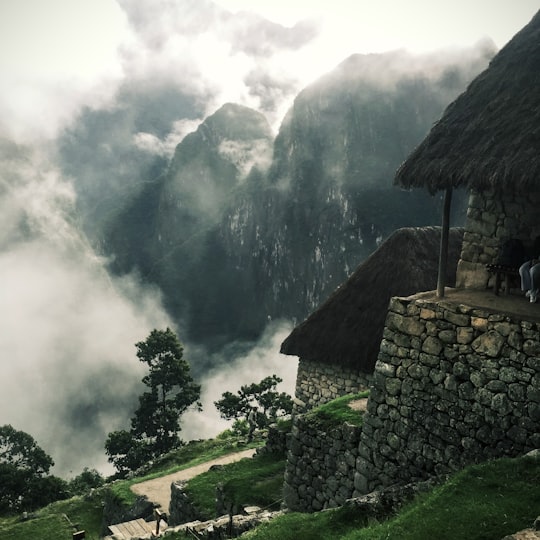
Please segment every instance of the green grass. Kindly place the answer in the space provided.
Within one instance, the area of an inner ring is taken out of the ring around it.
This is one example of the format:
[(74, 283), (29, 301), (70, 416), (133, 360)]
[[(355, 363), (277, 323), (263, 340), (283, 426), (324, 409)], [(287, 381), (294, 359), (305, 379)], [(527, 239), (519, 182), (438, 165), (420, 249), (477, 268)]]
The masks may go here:
[(283, 480), (286, 462), (284, 455), (265, 454), (226, 465), (216, 470), (208, 471), (190, 480), (186, 486), (186, 493), (204, 519), (210, 519), (216, 516), (216, 488), (219, 484), (223, 486), (223, 491), (227, 501), (237, 505), (255, 505), (273, 510), (279, 509), (282, 500)]
[(262, 442), (256, 438), (251, 443), (247, 443), (244, 439), (239, 439), (234, 436), (225, 436), (207, 440), (192, 441), (177, 450), (166, 455), (154, 463), (150, 471), (146, 475), (126, 480), (116, 481), (111, 487), (112, 494), (124, 505), (129, 506), (135, 502), (136, 496), (130, 489), (132, 485), (169, 474), (195, 466), (231, 453), (261, 446)]
[[(430, 537), (439, 540), (452, 540), (464, 538), (468, 540), (496, 540), (530, 526), (540, 512), (540, 459), (523, 457), (515, 459), (501, 459), (470, 467), (452, 476), (447, 482), (407, 504), (397, 515), (379, 523), (369, 522), (360, 512), (345, 508), (310, 514), (289, 513), (262, 525), (242, 537), (248, 540), (423, 540)], [(215, 514), (215, 486), (221, 482), (229, 499), (236, 503), (278, 508), (281, 496), (285, 463), (283, 456), (262, 455), (231, 464), (199, 476), (187, 483), (190, 498), (209, 518)], [(5, 540), (71, 540), (73, 531), (70, 522), (86, 532), (86, 540), (98, 540), (101, 526), (103, 497), (108, 488), (94, 490), (92, 497), (78, 497), (54, 503), (32, 514), (30, 520), (22, 521), (17, 517), (0, 517), (0, 539)], [(164, 471), (176, 470), (246, 447), (233, 442), (217, 439), (190, 444), (156, 465), (157, 469), (164, 467)], [(327, 419), (336, 413), (339, 418), (343, 417), (335, 403), (324, 409), (323, 417)], [(182, 534), (168, 536), (171, 540), (185, 538)], [(174, 459), (189, 460), (174, 466)], [(151, 476), (160, 476), (155, 470)]]
[(338, 398), (309, 411), (305, 417), (306, 421), (311, 422), (324, 429), (331, 428), (337, 424), (348, 423), (357, 426), (361, 426), (363, 419), (363, 413), (348, 407), (351, 401), (369, 397), (369, 391), (365, 391), (360, 393), (352, 395), (348, 395)]
[[(312, 514), (291, 513), (265, 524), (245, 535), (246, 540), (297, 540), (307, 538), (311, 540), (424, 540), (431, 537), (440, 540), (452, 540), (464, 538), (468, 540), (487, 540), (500, 539), (507, 535), (531, 526), (540, 509), (540, 459), (526, 458), (502, 459), (467, 468), (453, 476), (449, 481), (427, 494), (420, 496), (401, 511), (397, 516), (381, 523), (365, 527), (362, 516), (343, 509), (334, 510)], [(342, 524), (335, 528), (333, 523)]]
[[(87, 540), (99, 540), (103, 510), (102, 503), (109, 488), (97, 489), (93, 497), (77, 497), (54, 503), (32, 514), (32, 520), (20, 521), (18, 517), (0, 517), (0, 540), (27, 540), (31, 539), (48, 540), (72, 540), (73, 529), (64, 514), (68, 517), (71, 523), (78, 524), (81, 530), (85, 530)], [(155, 462), (147, 475), (123, 481), (114, 482), (110, 487), (110, 493), (128, 507), (135, 501), (136, 497), (129, 487), (134, 484), (203, 463), (226, 454), (262, 445), (261, 440), (255, 440), (248, 445), (242, 439), (224, 434), (212, 440), (192, 441), (176, 451), (168, 454)]]
[(366, 525), (367, 521), (363, 516), (344, 508), (312, 514), (290, 513), (263, 524), (242, 536), (246, 540), (337, 540), (352, 530), (360, 529)]
[(99, 540), (103, 511), (101, 497), (97, 491), (93, 497), (74, 497), (68, 500), (54, 503), (30, 515), (30, 519), (22, 521), (17, 518), (0, 518), (0, 539), (5, 540), (27, 540), (31, 539), (48, 540), (72, 540), (72, 536), (75, 531), (71, 524), (76, 525), (78, 530), (86, 530), (86, 540)]

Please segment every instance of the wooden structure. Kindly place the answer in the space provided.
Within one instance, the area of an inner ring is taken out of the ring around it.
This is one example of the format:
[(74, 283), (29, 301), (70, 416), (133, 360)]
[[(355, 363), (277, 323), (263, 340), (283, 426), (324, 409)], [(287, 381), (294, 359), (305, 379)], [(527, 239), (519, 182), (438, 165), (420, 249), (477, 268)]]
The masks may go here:
[(160, 519), (161, 523), (158, 521), (147, 522), (141, 518), (139, 519), (107, 526), (108, 527), (114, 540), (130, 540), (134, 538), (145, 537), (150, 534), (154, 537), (159, 536), (161, 528), (162, 533), (167, 527), (167, 523), (164, 522), (162, 518)]
[(495, 295), (498, 295), (500, 291), (501, 285), (504, 281), (504, 290), (506, 294), (510, 294), (510, 286), (512, 281), (519, 279), (519, 269), (517, 268), (499, 265), (497, 264), (487, 264), (487, 271), (493, 274), (495, 278), (493, 288)]

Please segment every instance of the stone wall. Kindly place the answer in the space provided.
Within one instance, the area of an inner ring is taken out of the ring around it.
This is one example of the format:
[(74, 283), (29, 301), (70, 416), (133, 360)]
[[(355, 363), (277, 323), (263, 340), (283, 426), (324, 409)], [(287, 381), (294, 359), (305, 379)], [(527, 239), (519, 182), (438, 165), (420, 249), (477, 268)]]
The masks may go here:
[(294, 511), (311, 512), (343, 505), (346, 500), (351, 497), (354, 490), (355, 467), (357, 459), (361, 428), (345, 423), (334, 428), (325, 430), (305, 416), (300, 416), (295, 419), (288, 443), (287, 465), (285, 474), (284, 493), (284, 501), (287, 508)]
[(504, 314), (496, 314), (455, 303), (427, 299), (426, 294), (413, 297), (392, 299), (390, 305), (358, 451), (355, 480), (355, 496), (396, 483), (405, 483), (455, 471), (466, 465), (497, 457), (519, 455), (540, 446), (540, 323), (518, 320)]
[(291, 430), (289, 423), (282, 423), (280, 424), (273, 424), (269, 426), (265, 439), (265, 445), (256, 449), (256, 455), (271, 454), (280, 454), (285, 455), (287, 448), (286, 444), (287, 437)]
[(300, 359), (298, 365), (295, 395), (296, 412), (301, 412), (318, 406), (345, 395), (358, 393), (369, 388), (371, 375), (337, 365), (332, 365)]
[(102, 517), (101, 532), (104, 536), (109, 533), (108, 526), (124, 522), (141, 518), (147, 520), (154, 518), (154, 504), (144, 496), (138, 496), (133, 504), (128, 507), (125, 504), (111, 489), (106, 489), (104, 497), (104, 505)]
[(540, 205), (540, 193), (514, 194), (495, 194), (492, 190), (480, 193), (471, 193), (468, 208), (461, 257), (458, 265), (456, 287), (461, 288), (485, 288), (488, 282), (489, 275), (485, 268), (486, 264), (492, 263), (496, 260), (500, 245), (509, 238), (519, 238), (530, 245), (536, 237), (540, 235), (540, 222), (538, 218), (538, 209)]
[(168, 510), (168, 523), (170, 526), (174, 526), (195, 520), (201, 519), (200, 514), (194, 506), (185, 492), (186, 481), (178, 481), (176, 482), (172, 482), (170, 487), (171, 491), (171, 497)]

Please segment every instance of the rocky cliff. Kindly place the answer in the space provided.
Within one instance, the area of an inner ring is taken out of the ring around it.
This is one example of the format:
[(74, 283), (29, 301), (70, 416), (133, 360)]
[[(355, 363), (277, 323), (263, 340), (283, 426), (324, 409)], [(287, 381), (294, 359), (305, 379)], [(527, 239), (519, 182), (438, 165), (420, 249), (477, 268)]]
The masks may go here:
[[(486, 63), (488, 53), (474, 61), (458, 60), (433, 69), (403, 53), (353, 56), (299, 94), (274, 140), (261, 114), (243, 107), (227, 104), (179, 144), (167, 173), (146, 185), (142, 194), (132, 200), (109, 228), (107, 251), (116, 254), (115, 270), (121, 272), (137, 267), (145, 278), (162, 288), (171, 313), (185, 324), (186, 339), (218, 345), (238, 339), (255, 339), (271, 318), (302, 319), (315, 308), (397, 227), (439, 224), (441, 200), (422, 193), (400, 191), (391, 185), (396, 168), (422, 138), (447, 104)], [(455, 224), (459, 225), (465, 208), (463, 197), (455, 203)]]

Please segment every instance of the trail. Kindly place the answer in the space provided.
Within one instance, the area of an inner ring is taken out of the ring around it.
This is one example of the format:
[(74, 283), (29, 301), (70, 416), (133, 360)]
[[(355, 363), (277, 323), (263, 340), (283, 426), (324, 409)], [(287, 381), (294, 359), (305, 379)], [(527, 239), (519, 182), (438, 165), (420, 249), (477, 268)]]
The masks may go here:
[(240, 452), (232, 453), (196, 466), (191, 467), (162, 477), (146, 481), (132, 485), (131, 489), (135, 494), (145, 496), (153, 503), (160, 506), (162, 510), (168, 513), (171, 493), (170, 485), (176, 481), (188, 480), (198, 475), (207, 471), (214, 465), (222, 465), (232, 463), (240, 460), (244, 458), (251, 458), (255, 453), (257, 449), (249, 449)]

